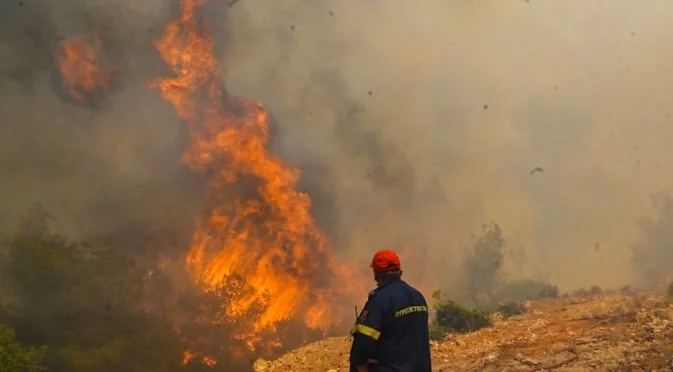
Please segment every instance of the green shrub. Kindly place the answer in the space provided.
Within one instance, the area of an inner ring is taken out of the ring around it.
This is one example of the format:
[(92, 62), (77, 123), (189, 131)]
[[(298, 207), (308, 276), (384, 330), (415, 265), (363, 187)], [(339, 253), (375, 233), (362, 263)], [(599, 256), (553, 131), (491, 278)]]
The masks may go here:
[(432, 321), (429, 326), (429, 331), (430, 339), (435, 341), (439, 341), (443, 340), (446, 334), (447, 330), (436, 322), (437, 321)]
[(15, 331), (10, 327), (0, 323), (0, 371), (5, 372), (32, 372), (45, 370), (42, 366), (42, 361), (46, 354), (46, 348), (24, 347), (15, 341)]
[(527, 308), (522, 304), (518, 302), (514, 301), (509, 301), (499, 305), (498, 312), (502, 314), (504, 319), (507, 319), (513, 316), (525, 314), (527, 312)]
[(542, 298), (558, 298), (558, 287), (550, 284), (530, 279), (524, 279), (507, 283), (500, 291), (497, 296), (499, 301), (513, 301), (518, 302)]
[(549, 298), (557, 298), (559, 294), (558, 286), (549, 284), (546, 284), (544, 288), (540, 291), (539, 296), (539, 298), (544, 298), (542, 299)]
[(435, 323), (447, 331), (453, 331), (461, 333), (468, 333), (491, 325), (487, 312), (476, 309), (466, 309), (454, 301), (443, 299), (440, 291), (435, 291), (432, 297), (438, 301), (434, 306), (435, 312)]

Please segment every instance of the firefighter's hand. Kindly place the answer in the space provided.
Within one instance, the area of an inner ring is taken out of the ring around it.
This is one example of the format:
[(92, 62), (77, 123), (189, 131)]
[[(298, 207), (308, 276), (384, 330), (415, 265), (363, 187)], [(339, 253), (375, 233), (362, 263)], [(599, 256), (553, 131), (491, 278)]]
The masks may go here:
[(367, 362), (367, 365), (361, 366), (357, 366), (357, 372), (369, 372), (369, 367), (368, 369), (369, 364), (374, 364), (379, 363), (378, 361), (370, 358)]

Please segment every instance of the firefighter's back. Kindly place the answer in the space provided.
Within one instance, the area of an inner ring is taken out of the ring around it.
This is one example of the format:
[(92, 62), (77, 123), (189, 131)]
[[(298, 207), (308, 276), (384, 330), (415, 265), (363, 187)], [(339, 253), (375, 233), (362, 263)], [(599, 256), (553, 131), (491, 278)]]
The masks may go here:
[(379, 365), (372, 365), (371, 372), (431, 372), (430, 352), (428, 322), (428, 308), (426, 300), (420, 292), (403, 281), (399, 279), (393, 281), (379, 290), (376, 294), (384, 310), (384, 325), (379, 342), (377, 357)]

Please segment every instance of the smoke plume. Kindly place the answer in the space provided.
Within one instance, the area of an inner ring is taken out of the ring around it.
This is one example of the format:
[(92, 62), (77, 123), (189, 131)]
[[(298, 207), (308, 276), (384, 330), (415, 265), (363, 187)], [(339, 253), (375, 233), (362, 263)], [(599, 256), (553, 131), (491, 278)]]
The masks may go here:
[[(492, 219), (501, 226), (510, 247), (523, 247), (526, 258), (524, 276), (548, 273), (550, 280), (567, 289), (588, 284), (618, 286), (631, 281), (630, 247), (638, 235), (636, 219), (651, 212), (649, 194), (671, 188), (673, 161), (667, 146), (673, 139), (673, 126), (669, 125), (673, 104), (666, 99), (673, 77), (669, 69), (673, 54), (668, 42), (673, 6), (664, 0), (595, 2), (510, 1), (482, 3), (467, 1), (287, 1), (241, 0), (230, 6), (217, 2), (204, 18), (211, 26), (231, 92), (268, 104), (276, 124), (273, 151), (303, 172), (302, 187), (311, 194), (313, 212), (338, 256), (363, 264), (381, 247), (407, 250), (422, 257), (405, 266), (405, 276), (429, 286), (451, 286), (467, 238)], [(0, 214), (3, 229), (11, 227), (17, 216), (39, 199), (56, 217), (64, 233), (75, 236), (128, 234), (132, 247), (162, 251), (184, 247), (202, 202), (202, 183), (180, 160), (189, 136), (170, 106), (146, 83), (168, 71), (151, 44), (177, 8), (171, 1), (116, 2), (68, 1), (7, 2), (0, 6), (0, 117), (0, 193), (5, 199)], [(107, 58), (116, 64), (118, 82), (97, 108), (72, 103), (54, 80), (54, 56), (63, 40), (78, 34), (99, 34)], [(147, 231), (165, 231), (166, 242), (148, 241)], [(545, 171), (530, 174), (538, 166)]]
[[(483, 224), (493, 220), (500, 224), (510, 248), (523, 247), (526, 259), (524, 276), (544, 274), (565, 289), (587, 285), (620, 286), (633, 280), (630, 249), (638, 234), (636, 218), (651, 213), (650, 194), (669, 188), (673, 181), (667, 148), (673, 134), (670, 122), (671, 103), (666, 101), (672, 76), (668, 70), (673, 55), (666, 42), (673, 8), (665, 1), (599, 3), (519, 1), (490, 3), (430, 1), (307, 2), (292, 1), (271, 5), (268, 1), (252, 0), (236, 3), (229, 16), (232, 25), (226, 64), (231, 90), (267, 103), (281, 125), (280, 150), (285, 158), (303, 167), (306, 188), (317, 198), (316, 215), (323, 221), (340, 254), (365, 260), (379, 247), (409, 248), (424, 257), (416, 266), (406, 266), (407, 276), (434, 286), (452, 284), (466, 239)], [(529, 174), (537, 166), (545, 171)]]

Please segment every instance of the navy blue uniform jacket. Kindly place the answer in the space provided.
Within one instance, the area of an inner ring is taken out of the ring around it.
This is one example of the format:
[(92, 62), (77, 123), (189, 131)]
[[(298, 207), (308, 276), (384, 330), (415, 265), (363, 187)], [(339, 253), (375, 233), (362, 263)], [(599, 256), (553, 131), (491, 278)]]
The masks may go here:
[(430, 345), (428, 323), (428, 309), (426, 300), (421, 293), (400, 279), (396, 279), (370, 292), (368, 300), (358, 318), (353, 330), (354, 338), (350, 355), (350, 371), (355, 371), (357, 366), (366, 365), (369, 359), (375, 359), (378, 363), (369, 364), (369, 371), (374, 372), (431, 372)]

